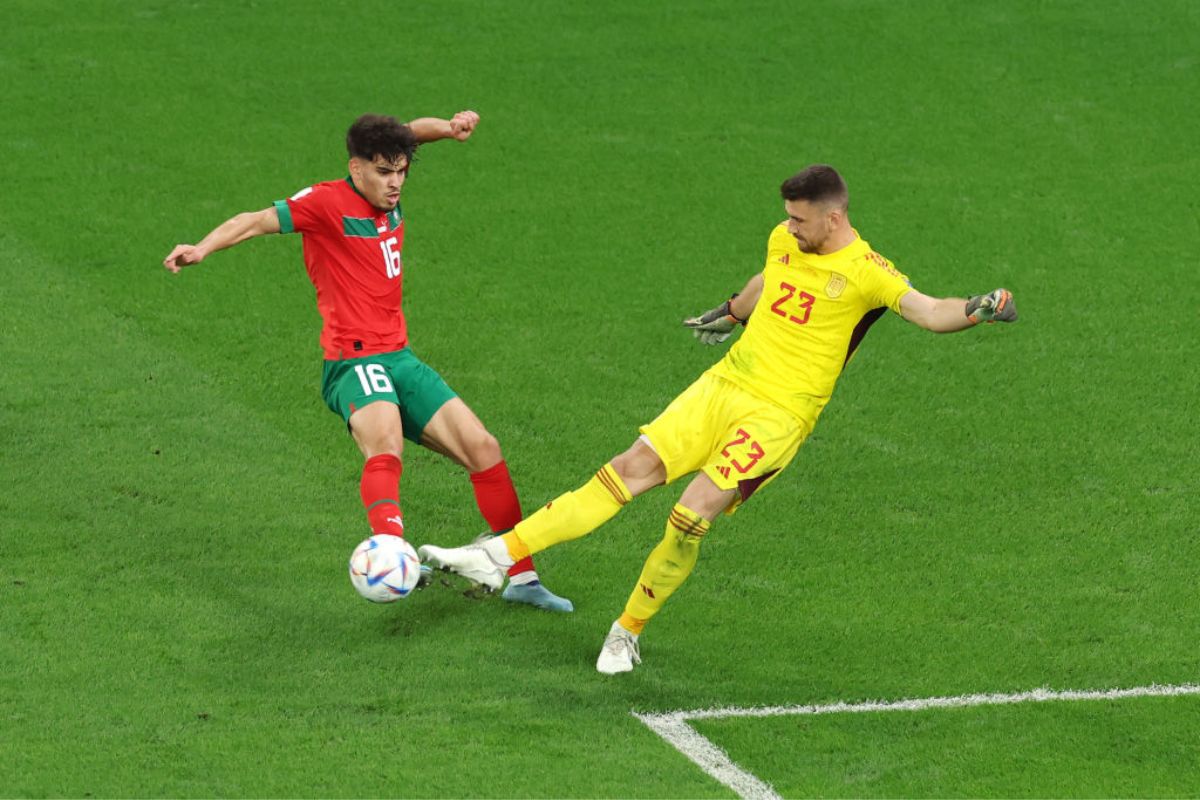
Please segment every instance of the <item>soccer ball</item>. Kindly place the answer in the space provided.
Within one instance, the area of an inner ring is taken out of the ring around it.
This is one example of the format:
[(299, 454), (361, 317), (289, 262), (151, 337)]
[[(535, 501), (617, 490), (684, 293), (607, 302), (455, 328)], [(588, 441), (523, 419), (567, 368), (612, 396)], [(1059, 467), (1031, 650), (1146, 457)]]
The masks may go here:
[(349, 560), (349, 574), (351, 582), (357, 591), (367, 600), (378, 603), (391, 602), (407, 596), (417, 585), (421, 574), (418, 554), (404, 538), (386, 534), (377, 534), (361, 542), (354, 550)]

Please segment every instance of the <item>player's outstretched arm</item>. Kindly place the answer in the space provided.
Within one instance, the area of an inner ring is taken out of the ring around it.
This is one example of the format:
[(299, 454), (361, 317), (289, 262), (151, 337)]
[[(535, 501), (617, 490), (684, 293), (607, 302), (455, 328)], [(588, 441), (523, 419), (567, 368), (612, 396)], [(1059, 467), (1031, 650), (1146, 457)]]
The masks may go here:
[(416, 119), (406, 123), (421, 144), (449, 138), (464, 141), (469, 138), (480, 121), (479, 113), (469, 110), (457, 112), (450, 120), (430, 117)]
[(221, 224), (207, 235), (198, 244), (178, 244), (163, 261), (164, 267), (174, 273), (178, 273), (183, 267), (198, 264), (211, 253), (227, 248), (253, 237), (280, 232), (281, 228), (276, 208), (272, 206), (261, 211), (241, 213)]
[(900, 305), (902, 316), (907, 320), (927, 330), (942, 333), (956, 332), (973, 326), (979, 322), (1016, 322), (1018, 313), (1011, 292), (1002, 288), (984, 295), (977, 295), (968, 299), (958, 298), (936, 298), (925, 295), (915, 290), (909, 292), (901, 298)]
[(763, 274), (758, 273), (748, 281), (742, 290), (720, 305), (695, 317), (688, 318), (683, 321), (684, 326), (692, 329), (695, 337), (705, 344), (710, 345), (721, 343), (727, 340), (737, 324), (745, 324), (758, 301), (763, 287)]

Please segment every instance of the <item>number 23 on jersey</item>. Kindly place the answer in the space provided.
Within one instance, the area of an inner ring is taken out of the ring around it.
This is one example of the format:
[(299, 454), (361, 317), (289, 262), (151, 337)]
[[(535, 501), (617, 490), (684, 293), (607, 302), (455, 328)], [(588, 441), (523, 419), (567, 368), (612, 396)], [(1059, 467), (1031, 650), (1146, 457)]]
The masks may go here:
[(807, 325), (816, 297), (806, 292), (800, 291), (794, 286), (785, 282), (780, 282), (780, 289), (784, 292), (771, 306), (771, 312), (799, 325)]

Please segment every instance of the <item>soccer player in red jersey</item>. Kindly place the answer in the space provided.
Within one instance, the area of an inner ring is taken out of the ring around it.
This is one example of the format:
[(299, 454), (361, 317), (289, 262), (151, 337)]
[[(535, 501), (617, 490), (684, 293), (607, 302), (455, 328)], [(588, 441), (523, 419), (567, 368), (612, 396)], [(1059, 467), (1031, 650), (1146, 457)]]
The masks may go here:
[[(321, 337), (324, 359), (322, 393), (328, 408), (342, 416), (365, 459), (359, 490), (373, 534), (405, 535), (398, 494), (404, 438), (446, 456), (469, 472), (479, 510), (494, 533), (510, 530), (522, 517), (519, 501), (497, 440), (436, 372), (412, 354), (401, 304), (402, 293), (404, 221), (399, 198), (418, 145), (443, 139), (468, 140), (480, 120), (478, 113), (463, 110), (449, 119), (419, 118), (406, 125), (389, 116), (363, 115), (348, 130), (349, 175), (343, 179), (315, 184), (261, 211), (241, 213), (222, 223), (196, 244), (178, 244), (163, 261), (172, 273), (202, 261), (210, 254), (260, 235), (301, 232), (305, 265), (316, 290), (318, 308), (324, 322)], [(541, 584), (530, 558), (513, 565), (503, 598), (555, 611), (573, 611), (570, 601), (553, 594)]]

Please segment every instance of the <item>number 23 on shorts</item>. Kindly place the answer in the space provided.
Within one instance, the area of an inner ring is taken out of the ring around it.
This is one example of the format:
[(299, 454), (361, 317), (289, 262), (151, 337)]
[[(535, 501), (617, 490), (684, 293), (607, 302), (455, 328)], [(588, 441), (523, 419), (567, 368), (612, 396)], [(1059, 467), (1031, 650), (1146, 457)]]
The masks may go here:
[[(739, 474), (744, 474), (751, 470), (757, 462), (763, 458), (765, 451), (759, 443), (751, 439), (751, 434), (742, 427), (736, 430), (736, 437), (725, 445), (721, 451), (721, 455), (727, 459), (733, 468), (737, 470)], [(738, 458), (734, 458), (733, 448), (743, 448), (749, 460), (741, 460), (739, 452)]]

